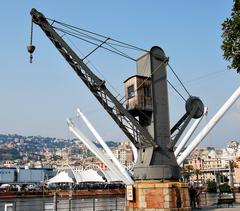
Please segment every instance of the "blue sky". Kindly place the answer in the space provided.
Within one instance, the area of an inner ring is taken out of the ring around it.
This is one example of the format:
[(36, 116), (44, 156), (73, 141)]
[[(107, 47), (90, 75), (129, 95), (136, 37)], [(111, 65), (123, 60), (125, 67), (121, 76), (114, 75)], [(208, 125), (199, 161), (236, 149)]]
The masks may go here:
[[(209, 108), (208, 117), (202, 121), (201, 128), (212, 117), (239, 85), (240, 76), (233, 71), (227, 69), (227, 62), (223, 60), (220, 46), (222, 41), (221, 34), (221, 23), (230, 16), (232, 1), (207, 0), (197, 1), (188, 0), (182, 1), (140, 1), (132, 0), (112, 1), (108, 0), (102, 1), (64, 1), (48, 0), (36, 1), (31, 0), (19, 1), (1, 1), (0, 17), (1, 27), (0, 75), (1, 80), (0, 87), (1, 104), (0, 115), (0, 133), (9, 134), (16, 133), (24, 135), (38, 135), (62, 138), (72, 138), (68, 131), (65, 121), (66, 117), (74, 117), (77, 106), (81, 109), (93, 123), (104, 139), (118, 141), (125, 139), (124, 135), (98, 103), (38, 27), (34, 27), (33, 43), (36, 47), (36, 51), (33, 56), (33, 64), (29, 64), (29, 56), (25, 47), (29, 44), (30, 30), (30, 11), (33, 6), (48, 17), (86, 29), (147, 49), (155, 45), (162, 47), (170, 60), (170, 64), (182, 80), (191, 94), (200, 97)], [(89, 58), (105, 78), (118, 92), (123, 93), (123, 80), (136, 73), (135, 66), (133, 62), (107, 52), (100, 50)], [(240, 140), (239, 130), (240, 112), (240, 102), (238, 101), (229, 111), (204, 141), (202, 145), (219, 146), (225, 146), (228, 140)], [(169, 87), (171, 126), (184, 114), (184, 101)], [(169, 70), (169, 80), (179, 88), (181, 93), (185, 94), (176, 80)], [(78, 47), (74, 50), (78, 53), (84, 52), (84, 47), (75, 43)], [(84, 126), (80, 124), (83, 131), (92, 138)]]

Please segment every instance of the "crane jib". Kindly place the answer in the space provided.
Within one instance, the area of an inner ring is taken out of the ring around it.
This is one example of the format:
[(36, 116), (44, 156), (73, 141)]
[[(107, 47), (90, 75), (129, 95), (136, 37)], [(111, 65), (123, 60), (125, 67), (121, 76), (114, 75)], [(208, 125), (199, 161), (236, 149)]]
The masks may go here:
[(30, 13), (32, 17), (32, 21), (40, 27), (46, 35), (69, 64), (74, 70), (82, 81), (84, 82), (91, 92), (97, 99), (101, 104), (130, 140), (137, 148), (158, 147), (154, 141), (152, 137), (146, 129), (139, 124), (139, 123), (124, 107), (113, 95), (107, 88), (104, 81), (98, 78), (80, 58), (54, 29), (52, 25), (48, 22), (44, 15), (36, 10), (37, 9), (32, 9)]

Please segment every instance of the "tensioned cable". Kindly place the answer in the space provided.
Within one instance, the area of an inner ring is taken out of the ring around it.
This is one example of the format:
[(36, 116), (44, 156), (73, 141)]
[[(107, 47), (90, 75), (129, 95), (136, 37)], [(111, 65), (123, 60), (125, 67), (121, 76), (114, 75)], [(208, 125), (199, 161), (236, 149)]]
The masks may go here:
[(172, 83), (168, 80), (167, 81), (169, 84), (181, 98), (186, 102), (186, 99), (181, 95), (179, 91), (177, 91), (177, 90)]
[[(167, 58), (159, 64), (153, 71), (150, 76), (149, 76), (145, 79), (144, 80), (134, 91), (135, 94), (141, 86), (148, 80), (149, 80), (150, 77), (161, 67), (164, 63), (168, 61), (168, 58)], [(174, 86), (168, 79), (167, 81), (171, 87), (175, 90), (178, 95), (186, 102), (186, 100)], [(125, 101), (123, 102), (124, 104), (127, 100), (126, 98)]]
[(33, 36), (33, 20), (31, 20), (31, 24), (30, 39), (30, 43), (27, 49), (28, 49), (28, 51), (30, 54), (30, 63), (32, 63), (32, 59), (33, 59), (32, 53), (33, 53), (35, 48), (32, 44)]
[[(121, 45), (123, 44), (119, 44), (117, 43), (111, 42), (112, 39), (111, 38), (108, 42), (109, 44), (123, 48), (125, 48), (133, 50), (137, 50), (138, 49), (132, 47)], [(148, 53), (150, 52), (147, 50), (142, 51)], [(140, 51), (140, 50), (139, 49), (139, 51)]]
[[(132, 46), (130, 47), (136, 49), (146, 52), (150, 52), (149, 51), (124, 43), (117, 40), (115, 40), (99, 34), (86, 30), (63, 23), (56, 21), (55, 22), (64, 26), (72, 30), (76, 31), (82, 35), (87, 38), (92, 39), (99, 42), (103, 42), (107, 45), (113, 49), (113, 50), (106, 48), (105, 49), (118, 54), (119, 55), (123, 56), (132, 60), (136, 61), (137, 60), (133, 58), (128, 55), (110, 45), (114, 44), (112, 43), (108, 43), (105, 41), (97, 39), (84, 33), (77, 31), (78, 30), (86, 32), (100, 37), (104, 38), (108, 40), (113, 40), (119, 43), (121, 43), (125, 45), (120, 47)], [(173, 73), (184, 89), (189, 96), (191, 96), (190, 94), (176, 73), (170, 65), (169, 63), (168, 65), (169, 67)], [(176, 90), (175, 86), (174, 89), (175, 90)], [(145, 82), (144, 80), (143, 84)], [(173, 86), (172, 83), (171, 86)], [(138, 89), (137, 87), (136, 91)], [(140, 87), (142, 84), (139, 86)], [(179, 91), (178, 93), (180, 94)], [(80, 39), (82, 39), (81, 37)], [(99, 45), (98, 46), (99, 48)]]
[(149, 76), (145, 79), (144, 80), (135, 90), (134, 92), (135, 92), (148, 80), (150, 79), (148, 78), (152, 78), (151, 77), (162, 65), (168, 61), (168, 58), (167, 58), (159, 64), (151, 73), (150, 76)]
[[(150, 52), (146, 50), (133, 45), (128, 44), (118, 40), (110, 38), (100, 34), (87, 30), (68, 24), (58, 21), (48, 18), (47, 19), (52, 21), (67, 28), (77, 32), (84, 36), (86, 38), (92, 39), (99, 42), (104, 42), (103, 40), (100, 40), (92, 36), (88, 35), (89, 34), (97, 36), (108, 40), (111, 40), (118, 43), (123, 44), (121, 45), (118, 44), (119, 48), (120, 47), (130, 48), (136, 50), (144, 51), (149, 53)], [(105, 42), (106, 44), (113, 49), (114, 49), (113, 51), (107, 48), (104, 49), (109, 50), (114, 53), (118, 53), (117, 54), (129, 59), (136, 61), (136, 59), (134, 59), (128, 55), (110, 45), (114, 45), (116, 43), (111, 43)], [(173, 73), (184, 89), (189, 96), (191, 96), (190, 94), (176, 73), (170, 65), (169, 63), (168, 65), (169, 67)], [(104, 48), (105, 47), (101, 46), (102, 47)], [(87, 32), (88, 34), (86, 34)], [(174, 89), (176, 89), (175, 87)], [(83, 33), (84, 32), (86, 33)]]
[[(106, 80), (102, 73), (99, 71), (98, 70), (92, 63), (89, 59), (87, 59), (98, 73), (107, 81), (112, 88), (118, 95), (119, 96), (121, 96), (121, 94), (112, 86), (110, 82)], [(79, 53), (83, 55), (83, 53), (79, 50), (77, 46), (76, 46), (75, 45), (67, 35), (66, 38), (70, 41), (73, 46), (74, 44), (75, 48), (79, 51)], [(143, 116), (144, 114), (147, 118), (146, 114), (143, 113)]]
[(189, 96), (190, 97), (191, 96), (187, 89), (186, 88), (183, 83), (177, 75), (176, 73), (170, 65), (169, 63), (167, 64), (175, 76), (182, 86)]
[[(64, 29), (63, 29), (56, 27), (52, 27), (55, 29), (62, 32), (63, 33), (67, 34), (74, 37), (86, 42), (96, 46), (99, 46), (99, 44), (93, 42), (80, 37), (73, 33)], [(136, 59), (133, 58), (122, 52), (118, 50), (118, 51), (113, 50), (103, 46), (100, 47), (111, 52), (119, 55), (123, 57), (127, 58), (136, 62)]]
[(195, 81), (199, 81), (203, 79), (218, 75), (226, 72), (226, 70), (219, 70), (221, 71), (216, 71), (205, 74), (189, 80), (184, 82), (186, 83), (184, 84), (188, 83), (191, 83)]
[[(148, 52), (148, 51), (141, 48), (139, 48), (135, 46), (121, 42), (105, 36), (95, 33), (85, 30), (66, 24), (59, 22), (54, 20), (54, 23), (57, 23), (75, 32), (80, 36), (82, 36), (89, 39), (102, 43), (104, 42), (104, 40), (98, 39), (95, 37), (91, 36), (88, 34), (81, 32), (82, 31), (84, 31), (88, 33), (92, 34), (96, 36), (100, 36), (100, 37), (105, 39), (114, 41), (115, 42), (119, 43), (121, 44), (117, 44), (110, 42), (106, 42), (105, 40), (105, 43), (116, 51), (123, 56), (125, 56), (125, 57), (133, 60), (133, 58), (119, 50), (113, 47), (112, 45), (116, 45), (116, 46), (125, 48), (129, 48), (133, 50), (137, 50), (141, 51)], [(51, 20), (50, 18), (49, 20)], [(80, 29), (81, 31), (79, 31)], [(124, 45), (121, 45), (122, 44)]]
[(99, 45), (85, 56), (82, 60), (84, 60), (92, 54), (105, 43), (106, 43), (109, 38), (106, 39), (106, 40)]
[[(58, 21), (48, 18), (46, 18), (46, 19), (54, 22), (69, 28), (81, 31), (97, 36), (101, 37), (105, 39), (109, 37), (107, 37), (105, 36), (91, 31), (87, 30), (77, 27), (73, 26), (69, 24), (68, 24)], [(138, 50), (146, 52), (150, 52), (146, 50), (130, 44), (124, 42), (111, 38), (109, 38), (113, 41), (121, 44), (127, 47), (128, 47)]]
[[(70, 27), (63, 25), (64, 26), (69, 29), (75, 32), (80, 36), (82, 36), (86, 38), (88, 38), (95, 41), (102, 42), (104, 41), (95, 37), (91, 36), (90, 35), (74, 29)], [(107, 43), (110, 45), (114, 45), (124, 48), (129, 48), (135, 50), (139, 50), (134, 47), (131, 47), (124, 45), (114, 43), (110, 42)], [(113, 39), (109, 37), (103, 36), (104, 39), (113, 40)]]
[(116, 48), (107, 43), (105, 44), (107, 45), (113, 49), (120, 54), (122, 54), (124, 57), (124, 54), (126, 58), (129, 58), (135, 61), (136, 63), (137, 60), (124, 53)]
[(31, 25), (30, 38), (30, 46), (32, 46), (33, 34), (33, 20), (31, 20)]
[[(107, 41), (112, 39), (108, 37), (104, 40), (101, 40), (96, 38), (84, 33), (76, 31), (70, 28), (72, 30), (76, 32), (75, 34), (74, 32), (75, 36), (77, 32), (78, 37), (79, 36), (81, 36), (87, 38), (91, 40), (97, 41), (98, 42), (102, 44), (94, 44), (98, 46), (98, 47), (102, 47), (103, 43), (107, 45), (113, 49), (113, 52), (111, 49), (105, 48), (106, 50), (110, 50), (110, 51), (122, 56), (135, 61), (137, 60), (131, 57), (125, 53), (113, 47), (112, 44), (108, 43), (109, 42)], [(71, 31), (70, 33), (72, 33)], [(81, 39), (80, 37), (79, 39)]]
[[(103, 78), (110, 86), (116, 93), (117, 95), (121, 95), (120, 94), (117, 90), (117, 89), (114, 88), (114, 87), (104, 76), (92, 62), (93, 61), (90, 61), (87, 57), (87, 60), (92, 66)], [(71, 44), (75, 47), (82, 56), (84, 56), (84, 55), (80, 50), (68, 36), (66, 36), (66, 37)]]
[[(135, 61), (137, 60), (133, 58), (114, 47), (112, 46), (116, 43), (109, 43), (106, 41), (111, 40), (120, 44), (115, 44), (119, 47), (130, 48), (134, 50), (138, 50), (146, 52), (150, 52), (149, 51), (117, 40), (98, 34), (87, 30), (83, 29), (67, 24), (54, 20), (48, 18), (48, 20), (50, 20), (63, 26), (73, 31), (71, 31), (71, 32), (65, 29), (57, 28), (59, 27), (54, 27), (55, 29), (60, 31), (64, 33), (77, 38), (84, 41), (96, 46), (97, 46), (98, 49), (100, 47), (104, 49), (119, 55), (132, 60)], [(189, 96), (191, 96), (190, 94), (176, 73), (170, 65), (171, 64), (167, 64), (175, 76), (182, 86)], [(186, 101), (185, 99), (180, 93), (173, 85), (173, 84), (168, 81), (170, 85), (184, 101)], [(152, 76), (149, 76), (136, 88), (134, 92), (135, 92), (144, 84), (146, 80), (147, 80)], [(98, 38), (89, 35), (89, 34), (97, 36), (105, 39), (107, 40), (96, 39)], [(89, 40), (94, 40), (94, 41), (103, 43), (100, 45)], [(105, 44), (111, 48), (113, 49), (110, 49), (102, 45)], [(156, 70), (155, 70), (150, 74), (152, 75)], [(156, 69), (159, 68), (158, 66)], [(88, 40), (87, 40), (85, 39), (90, 39)]]
[(109, 38), (107, 38), (107, 37), (103, 39), (101, 39), (94, 37), (90, 35), (77, 30), (73, 29), (69, 27), (63, 26), (69, 30), (71, 30), (72, 33), (75, 32), (73, 33), (83, 37), (88, 38), (88, 39), (96, 41), (101, 43), (102, 42), (107, 39), (111, 39)]
[[(211, 78), (209, 77), (213, 78), (214, 75), (214, 78), (221, 74), (226, 73), (226, 70), (219, 70), (221, 71), (216, 71), (205, 74), (202, 75), (195, 78), (190, 79), (186, 81), (183, 82), (186, 84), (191, 84), (193, 81), (196, 85), (197, 83), (195, 82), (196, 80), (199, 84), (199, 80), (200, 81), (206, 78), (209, 79)], [(175, 87), (178, 87), (182, 84), (177, 83), (179, 84), (175, 84)]]

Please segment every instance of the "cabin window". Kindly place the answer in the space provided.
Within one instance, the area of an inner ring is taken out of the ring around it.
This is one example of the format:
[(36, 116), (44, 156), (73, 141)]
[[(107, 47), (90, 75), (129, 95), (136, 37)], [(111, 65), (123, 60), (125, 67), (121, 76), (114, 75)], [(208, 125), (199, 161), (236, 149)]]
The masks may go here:
[(145, 86), (143, 87), (144, 91), (144, 96), (146, 97), (150, 97), (151, 95), (150, 86)]
[(134, 85), (132, 85), (127, 88), (128, 94), (128, 98), (130, 98), (134, 97), (135, 94), (134, 89)]

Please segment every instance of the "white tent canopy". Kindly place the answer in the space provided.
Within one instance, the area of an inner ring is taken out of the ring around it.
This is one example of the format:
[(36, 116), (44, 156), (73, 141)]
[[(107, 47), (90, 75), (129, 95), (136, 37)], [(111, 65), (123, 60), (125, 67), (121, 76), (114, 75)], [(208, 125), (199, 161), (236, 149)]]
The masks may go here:
[(76, 179), (77, 183), (86, 182), (105, 182), (102, 176), (101, 176), (97, 173), (98, 172), (92, 169), (87, 169), (89, 170), (86, 170), (78, 172), (74, 172), (74, 175)]
[(9, 188), (10, 186), (10, 184), (2, 184), (0, 187), (0, 189)]
[(63, 171), (59, 173), (54, 177), (49, 180), (48, 184), (55, 183), (72, 183), (77, 182), (75, 183), (90, 182), (115, 182), (119, 181), (119, 177), (118, 179), (110, 170), (106, 171), (101, 171), (101, 173), (94, 169), (86, 169), (88, 170), (77, 171), (73, 171), (69, 172)]
[(73, 179), (69, 176), (67, 172), (63, 171), (61, 172), (54, 177), (49, 180), (48, 184), (55, 183), (73, 183)]

